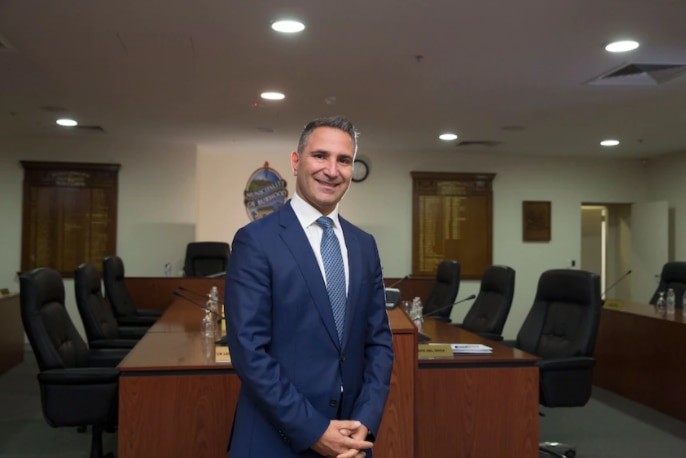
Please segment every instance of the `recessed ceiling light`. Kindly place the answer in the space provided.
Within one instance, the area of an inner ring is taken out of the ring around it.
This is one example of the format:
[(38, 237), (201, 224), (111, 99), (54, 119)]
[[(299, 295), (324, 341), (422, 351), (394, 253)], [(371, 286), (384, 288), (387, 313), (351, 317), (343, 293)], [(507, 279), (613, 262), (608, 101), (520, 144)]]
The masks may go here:
[(618, 53), (630, 51), (635, 49), (639, 47), (639, 43), (635, 41), (631, 40), (622, 40), (620, 41), (616, 41), (608, 44), (605, 48), (606, 51), (614, 53)]
[(619, 145), (620, 142), (618, 140), (612, 139), (608, 139), (600, 142), (600, 145), (605, 146), (615, 146)]
[(273, 23), (271, 27), (275, 31), (283, 33), (297, 33), (302, 31), (305, 29), (305, 25), (299, 21), (293, 20), (281, 20)]
[(70, 127), (77, 126), (78, 122), (72, 119), (66, 118), (63, 118), (56, 120), (56, 124), (61, 125), (59, 126)]
[(456, 140), (458, 137), (459, 136), (453, 133), (444, 133), (440, 135), (439, 134), (439, 139), (443, 140), (444, 141), (449, 141)]
[(262, 99), (269, 100), (281, 100), (285, 98), (285, 96), (283, 93), (275, 92), (264, 92), (260, 95)]

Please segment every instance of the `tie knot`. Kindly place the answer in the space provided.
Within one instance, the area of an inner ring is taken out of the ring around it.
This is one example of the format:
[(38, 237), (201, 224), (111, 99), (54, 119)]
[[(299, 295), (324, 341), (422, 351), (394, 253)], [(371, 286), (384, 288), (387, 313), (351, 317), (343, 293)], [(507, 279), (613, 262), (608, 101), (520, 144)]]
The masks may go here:
[(331, 218), (322, 216), (322, 217), (318, 218), (317, 221), (318, 225), (324, 229), (325, 230), (333, 228), (333, 222)]

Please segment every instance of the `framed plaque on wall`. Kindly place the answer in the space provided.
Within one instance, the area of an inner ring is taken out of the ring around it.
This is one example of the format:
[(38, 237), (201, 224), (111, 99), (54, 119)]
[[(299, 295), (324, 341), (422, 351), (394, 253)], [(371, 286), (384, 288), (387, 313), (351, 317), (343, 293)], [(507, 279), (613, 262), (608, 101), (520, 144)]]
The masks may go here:
[(462, 279), (480, 279), (486, 267), (492, 264), (492, 184), (495, 174), (479, 173), (411, 172), (413, 183), (413, 229), (412, 276), (434, 277), (439, 262), (445, 259), (453, 259), (461, 263)]
[(523, 227), (523, 241), (540, 241), (547, 242), (551, 240), (551, 201), (523, 201), (522, 213)]
[(20, 161), (24, 169), (21, 272), (25, 272), (38, 267), (47, 267), (55, 269), (64, 277), (72, 277), (76, 267), (85, 262), (91, 263), (100, 268), (104, 257), (116, 253), (118, 177), (119, 164), (102, 164)]

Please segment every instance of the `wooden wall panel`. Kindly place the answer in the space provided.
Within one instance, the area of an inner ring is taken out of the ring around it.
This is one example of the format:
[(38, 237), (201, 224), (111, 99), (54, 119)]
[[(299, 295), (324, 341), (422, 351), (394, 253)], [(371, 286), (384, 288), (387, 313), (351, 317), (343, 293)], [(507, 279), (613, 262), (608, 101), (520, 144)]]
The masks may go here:
[(416, 403), (416, 457), (440, 457), (463, 458), (484, 457), (495, 458), (506, 457), (529, 458), (538, 457), (538, 368), (532, 367), (515, 367), (419, 369), (415, 396), (422, 401)]
[(226, 451), (240, 384), (238, 376), (229, 374), (214, 374), (209, 372), (202, 374), (151, 376), (123, 376), (120, 380), (119, 449), (119, 458), (161, 457), (226, 458)]

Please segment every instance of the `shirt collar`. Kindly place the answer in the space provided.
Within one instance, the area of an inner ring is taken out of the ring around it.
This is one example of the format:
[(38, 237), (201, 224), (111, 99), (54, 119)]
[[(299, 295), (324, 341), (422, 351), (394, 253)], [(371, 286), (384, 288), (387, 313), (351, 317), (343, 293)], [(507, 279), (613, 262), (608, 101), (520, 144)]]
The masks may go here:
[[(317, 219), (323, 215), (295, 192), (294, 193), (291, 199), (291, 205), (301, 225), (306, 228), (313, 224), (316, 224)], [(326, 216), (332, 219), (334, 223), (334, 227), (340, 227), (338, 216), (338, 206), (337, 204), (334, 210)]]

